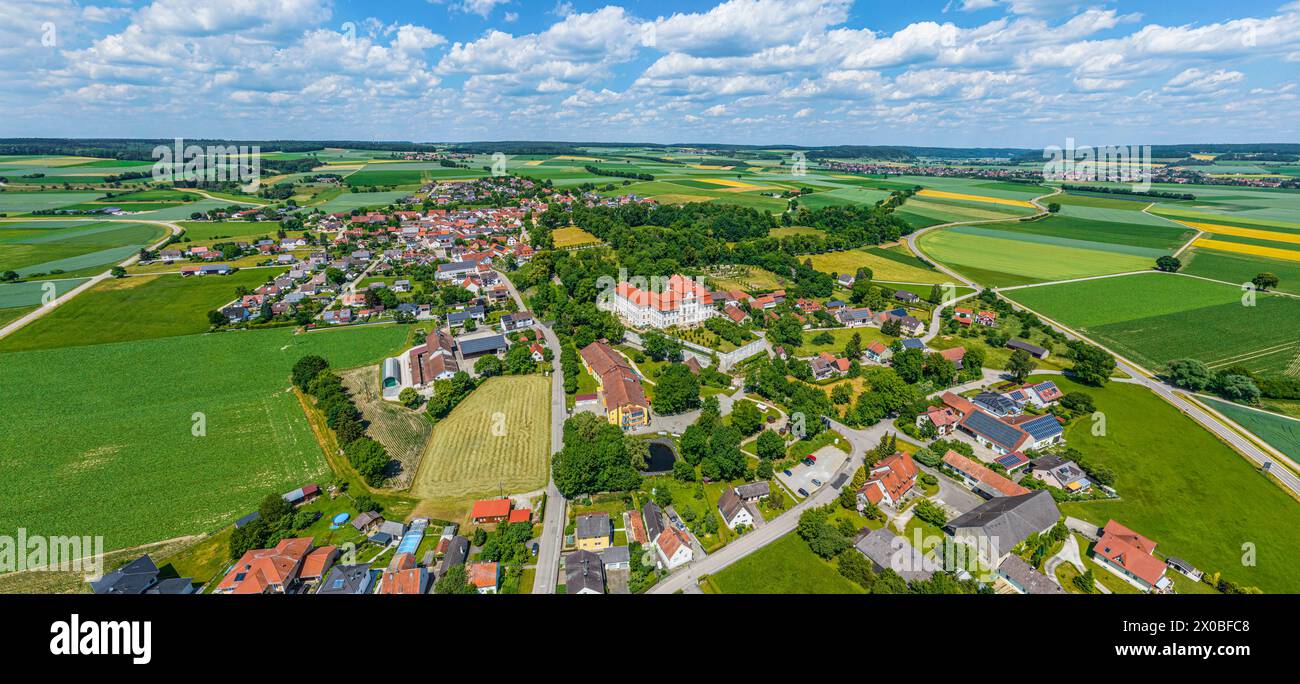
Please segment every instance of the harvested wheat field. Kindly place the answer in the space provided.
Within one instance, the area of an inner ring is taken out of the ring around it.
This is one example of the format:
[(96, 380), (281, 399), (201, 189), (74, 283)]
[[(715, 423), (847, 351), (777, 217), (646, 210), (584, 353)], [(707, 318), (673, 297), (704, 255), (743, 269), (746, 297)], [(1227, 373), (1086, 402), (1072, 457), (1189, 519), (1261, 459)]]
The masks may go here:
[(473, 500), (482, 497), (533, 491), (544, 487), (548, 480), (550, 451), (550, 381), (541, 375), (493, 377), (476, 390), (445, 419), (436, 425), (422, 457), (410, 492), (422, 500), (415, 514), (453, 520), (464, 518)]

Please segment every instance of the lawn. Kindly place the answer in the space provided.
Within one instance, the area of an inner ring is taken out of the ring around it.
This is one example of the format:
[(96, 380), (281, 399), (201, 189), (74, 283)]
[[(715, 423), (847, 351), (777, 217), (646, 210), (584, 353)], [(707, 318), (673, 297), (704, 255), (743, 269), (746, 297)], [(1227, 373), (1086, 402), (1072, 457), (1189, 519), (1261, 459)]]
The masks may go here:
[(1254, 306), (1243, 306), (1241, 290), (1232, 285), (1154, 273), (1022, 289), (1006, 293), (1009, 297), (1043, 315), (1070, 326), (1149, 369), (1158, 370), (1171, 359), (1194, 357), (1216, 368), (1240, 363), (1260, 373), (1282, 373), (1294, 358), (1300, 336), (1300, 299), (1260, 293)]
[[(1092, 421), (1079, 421), (1067, 429), (1068, 444), (1082, 452), (1087, 461), (1113, 469), (1120, 500), (1062, 504), (1063, 513), (1103, 525), (1112, 518), (1158, 542), (1160, 554), (1181, 556), (1207, 572), (1220, 571), (1229, 579), (1275, 593), (1300, 592), (1300, 505), (1245, 460), (1177, 410), (1140, 386), (1112, 382), (1103, 389), (1081, 386), (1062, 376), (1040, 378), (1054, 380), (1064, 392), (1083, 391), (1093, 396), (1098, 409), (1107, 417), (1105, 435), (1092, 435)], [(1258, 551), (1258, 564), (1250, 568), (1241, 564), (1243, 544), (1253, 543)]]
[[(885, 335), (878, 327), (858, 327), (854, 328), (841, 328), (821, 330), (806, 330), (802, 332), (804, 344), (790, 352), (799, 357), (813, 356), (825, 352), (830, 352), (837, 356), (842, 355), (845, 347), (855, 333), (859, 336), (863, 350), (873, 341), (878, 341), (887, 346), (892, 345), (896, 338)], [(834, 340), (830, 343), (815, 344), (813, 340), (823, 333), (829, 334)]]
[(469, 505), (475, 498), (533, 491), (546, 485), (549, 473), (550, 443), (550, 380), (540, 375), (493, 377), (476, 390), (445, 419), (436, 425), (416, 471), (411, 493), (423, 500), (418, 512), (449, 520), (459, 520), (467, 514)]
[(282, 492), (330, 476), (324, 457), (293, 394), (287, 392), (290, 368), (303, 354), (322, 354), (340, 368), (375, 363), (404, 346), (408, 330), (400, 326), (370, 326), (362, 328), (303, 334), (282, 330), (191, 336), (0, 354), (0, 395), (6, 398), (6, 410), (0, 413), (0, 434), (28, 436), (20, 442), (0, 440), (0, 501), (0, 530), (22, 527), (43, 534), (103, 534), (107, 550), (218, 530), (249, 510), (268, 493)]
[(727, 567), (710, 578), (717, 589), (726, 594), (864, 594), (866, 590), (841, 575), (832, 563), (819, 558), (809, 548), (807, 543), (796, 534), (791, 533)]
[(6, 352), (90, 345), (202, 333), (210, 329), (207, 313), (228, 303), (235, 297), (235, 288), (240, 285), (251, 289), (265, 282), (275, 270), (238, 271), (229, 276), (185, 277), (177, 275), (140, 276), (105, 280), (15, 333), (0, 341), (0, 351)]

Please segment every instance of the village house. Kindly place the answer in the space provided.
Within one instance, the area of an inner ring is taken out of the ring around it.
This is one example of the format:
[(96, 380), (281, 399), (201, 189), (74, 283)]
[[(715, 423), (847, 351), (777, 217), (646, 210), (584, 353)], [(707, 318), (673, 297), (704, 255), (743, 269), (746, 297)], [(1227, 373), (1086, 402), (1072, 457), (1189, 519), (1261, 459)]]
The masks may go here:
[(1050, 493), (1044, 490), (1031, 492), (1025, 490), (1017, 494), (997, 497), (985, 502), (949, 522), (945, 527), (955, 540), (974, 549), (982, 562), (989, 567), (998, 568), (1017, 545), (1033, 534), (1044, 534), (1060, 521), (1061, 515)]
[(686, 534), (674, 527), (668, 527), (659, 534), (655, 541), (656, 551), (661, 565), (670, 571), (686, 563), (690, 562), (693, 558), (693, 552)]
[(1032, 441), (1030, 435), (1019, 427), (1007, 423), (980, 409), (976, 408), (958, 423), (958, 428), (963, 432), (973, 437), (976, 442), (1000, 455), (1021, 451)]
[(1047, 455), (1033, 461), (1030, 472), (1032, 477), (1050, 486), (1072, 493), (1080, 493), (1088, 490), (1092, 484), (1083, 470), (1073, 461), (1065, 461), (1054, 455)]
[(753, 515), (744, 502), (732, 488), (723, 491), (718, 501), (717, 508), (724, 522), (729, 528), (734, 530), (741, 525), (751, 527), (756, 523)]
[(479, 594), (496, 594), (499, 588), (501, 573), (501, 565), (496, 562), (477, 562), (466, 565), (467, 576), (469, 584), (474, 587)]
[(586, 370), (596, 381), (604, 402), (605, 413), (608, 421), (626, 431), (650, 425), (650, 407), (639, 378), (624, 358), (602, 341), (597, 341), (580, 350), (580, 358)]
[(946, 466), (960, 475), (966, 485), (986, 498), (995, 498), (1022, 495), (1031, 491), (1025, 488), (972, 459), (949, 449), (942, 459)]
[(590, 551), (579, 550), (564, 556), (565, 574), (565, 594), (605, 594), (605, 573), (604, 564), (600, 556)]
[(857, 494), (857, 503), (860, 511), (868, 504), (877, 505), (883, 504), (897, 508), (913, 490), (918, 469), (910, 454), (905, 452), (898, 452), (881, 460), (869, 470), (866, 482)]
[(470, 516), (471, 522), (475, 524), (498, 523), (506, 521), (511, 513), (512, 501), (508, 498), (478, 500), (473, 504)]
[(432, 577), (426, 568), (417, 564), (414, 555), (410, 553), (401, 553), (394, 556), (389, 565), (379, 579), (378, 589), (377, 593), (383, 595), (418, 595), (427, 594), (432, 583)]
[(1126, 527), (1114, 520), (1110, 520), (1103, 528), (1100, 538), (1092, 547), (1091, 554), (1103, 567), (1147, 591), (1166, 591), (1173, 583), (1166, 575), (1167, 563), (1153, 556), (1157, 543)]
[(291, 593), (296, 587), (303, 562), (311, 550), (313, 538), (309, 537), (282, 539), (274, 548), (249, 550), (234, 564), (213, 592), (219, 594), (238, 594)]
[(611, 519), (608, 513), (600, 512), (578, 515), (575, 524), (574, 542), (578, 549), (596, 552), (602, 551), (610, 546), (613, 542), (613, 528)]

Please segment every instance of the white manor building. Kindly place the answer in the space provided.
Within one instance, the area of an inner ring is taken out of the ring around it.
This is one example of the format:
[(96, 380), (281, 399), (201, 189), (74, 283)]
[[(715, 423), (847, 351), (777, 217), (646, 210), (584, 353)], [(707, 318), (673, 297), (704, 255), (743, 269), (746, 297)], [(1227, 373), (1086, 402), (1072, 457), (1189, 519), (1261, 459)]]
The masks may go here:
[[(653, 280), (649, 290), (638, 288), (627, 282), (620, 282), (612, 295), (601, 307), (614, 313), (630, 327), (663, 329), (670, 327), (689, 327), (699, 324), (717, 312), (708, 288), (690, 278), (680, 275), (673, 275), (665, 281)], [(655, 291), (661, 283), (662, 289)]]

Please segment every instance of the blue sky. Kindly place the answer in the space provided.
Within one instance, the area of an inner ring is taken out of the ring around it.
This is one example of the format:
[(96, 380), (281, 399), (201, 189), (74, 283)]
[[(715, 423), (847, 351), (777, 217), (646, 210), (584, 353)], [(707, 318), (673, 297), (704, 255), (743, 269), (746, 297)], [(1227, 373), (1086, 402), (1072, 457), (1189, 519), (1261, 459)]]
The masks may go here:
[(1300, 1), (1078, 2), (1071, 0), (742, 0), (703, 2), (464, 0), (156, 0), (152, 2), (0, 0), (0, 136), (205, 137), (445, 141), (506, 139), (784, 144), (890, 144), (961, 146), (1063, 146), (1068, 137), (1084, 144), (1299, 141), (1297, 83), (1300, 79)]

